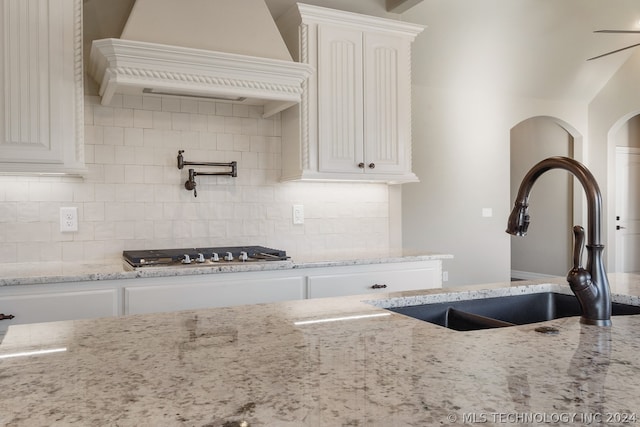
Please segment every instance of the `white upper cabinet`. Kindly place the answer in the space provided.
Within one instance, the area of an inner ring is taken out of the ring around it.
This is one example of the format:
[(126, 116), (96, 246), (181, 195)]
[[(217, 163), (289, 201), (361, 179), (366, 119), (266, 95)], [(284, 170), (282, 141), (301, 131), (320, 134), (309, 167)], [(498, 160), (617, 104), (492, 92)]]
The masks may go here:
[(298, 4), (280, 18), (278, 24), (284, 39), (295, 58), (314, 67), (316, 72), (308, 81), (301, 104), (282, 112), (283, 142), (283, 180), (358, 180), (397, 183), (417, 181), (417, 177), (411, 172), (411, 42), (424, 28), (418, 25), (302, 4)]
[(0, 124), (0, 173), (66, 173), (79, 174), (84, 171), (83, 135), (82, 11), (82, 0), (0, 0)]

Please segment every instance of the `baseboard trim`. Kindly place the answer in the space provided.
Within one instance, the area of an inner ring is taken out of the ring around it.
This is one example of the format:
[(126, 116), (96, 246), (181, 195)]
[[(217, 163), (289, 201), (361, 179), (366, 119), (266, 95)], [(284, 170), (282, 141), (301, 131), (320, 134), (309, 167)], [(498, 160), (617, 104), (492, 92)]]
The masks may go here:
[(511, 270), (511, 279), (530, 280), (538, 280), (545, 279), (556, 278), (558, 276), (545, 274), (515, 270)]

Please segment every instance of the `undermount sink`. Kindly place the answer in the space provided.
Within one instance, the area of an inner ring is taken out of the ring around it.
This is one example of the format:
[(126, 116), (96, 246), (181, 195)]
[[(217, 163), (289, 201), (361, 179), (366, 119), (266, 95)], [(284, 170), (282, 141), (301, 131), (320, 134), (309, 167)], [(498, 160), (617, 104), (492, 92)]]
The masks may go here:
[[(388, 310), (414, 318), (459, 331), (467, 331), (527, 324), (546, 321), (564, 317), (581, 316), (581, 309), (576, 296), (550, 292), (537, 293), (516, 295), (428, 304), (410, 306), (387, 308)], [(612, 303), (612, 315), (629, 315), (640, 314), (640, 306), (617, 303)]]

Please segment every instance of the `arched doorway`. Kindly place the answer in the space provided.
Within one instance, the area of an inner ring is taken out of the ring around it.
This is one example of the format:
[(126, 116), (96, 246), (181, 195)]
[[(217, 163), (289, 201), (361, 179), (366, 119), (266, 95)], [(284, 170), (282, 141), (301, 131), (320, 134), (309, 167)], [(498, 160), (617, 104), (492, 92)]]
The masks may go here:
[[(565, 276), (571, 265), (573, 239), (572, 228), (574, 221), (574, 179), (572, 175), (563, 171), (550, 171), (539, 178), (531, 193), (529, 212), (532, 220), (526, 238), (511, 237), (511, 273), (513, 279), (534, 279), (550, 276)], [(511, 129), (510, 140), (510, 189), (511, 201), (515, 200), (522, 179), (532, 166), (547, 157), (558, 156), (575, 157), (576, 150), (574, 137), (560, 121), (553, 117), (531, 117), (519, 123)]]

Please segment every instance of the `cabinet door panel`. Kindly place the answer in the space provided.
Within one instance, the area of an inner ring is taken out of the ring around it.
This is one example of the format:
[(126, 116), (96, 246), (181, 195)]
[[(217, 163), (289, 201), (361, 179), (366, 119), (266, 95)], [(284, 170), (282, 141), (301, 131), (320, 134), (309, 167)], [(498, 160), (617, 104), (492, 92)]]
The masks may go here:
[(84, 169), (83, 140), (82, 4), (81, 0), (0, 0), (0, 96), (0, 172), (34, 172), (38, 173), (57, 172), (82, 173)]
[(277, 23), (293, 56), (315, 67), (317, 71), (307, 82), (300, 105), (283, 112), (282, 155), (282, 180), (315, 180), (401, 183), (419, 181), (411, 169), (411, 43), (424, 28), (420, 25), (297, 3), (297, 7), (279, 18)]
[(328, 26), (318, 27), (318, 115), (319, 151), (319, 170), (329, 172), (359, 172), (358, 164), (364, 161), (363, 152), (362, 57), (362, 33), (359, 31)]
[(125, 289), (125, 314), (135, 314), (182, 310), (250, 304), (265, 303), (300, 299), (304, 298), (304, 281), (302, 277), (288, 277), (283, 278), (245, 280), (241, 281), (237, 280), (220, 283), (211, 283), (201, 282), (138, 287), (129, 287)]
[(0, 321), (0, 329), (4, 329), (13, 324), (20, 324), (55, 321), (118, 316), (118, 295), (116, 289), (105, 289), (75, 292), (63, 292), (4, 296), (0, 297), (0, 313), (16, 316), (12, 319)]
[(343, 296), (381, 292), (392, 292), (441, 287), (441, 271), (440, 262), (435, 262), (428, 266), (420, 268), (409, 268), (395, 270), (347, 274), (335, 274), (312, 276), (308, 278), (308, 298)]
[[(405, 111), (406, 100), (410, 98), (410, 77), (408, 72), (402, 72), (409, 66), (405, 52), (408, 43), (404, 40), (379, 34), (365, 34), (364, 59), (364, 144), (366, 173), (404, 173), (407, 169), (404, 147), (410, 146), (411, 141), (406, 132), (411, 122), (406, 120), (411, 111)], [(369, 168), (373, 164), (376, 168)]]

